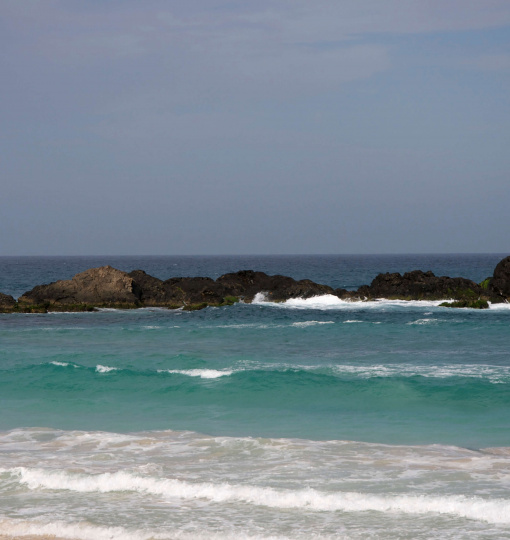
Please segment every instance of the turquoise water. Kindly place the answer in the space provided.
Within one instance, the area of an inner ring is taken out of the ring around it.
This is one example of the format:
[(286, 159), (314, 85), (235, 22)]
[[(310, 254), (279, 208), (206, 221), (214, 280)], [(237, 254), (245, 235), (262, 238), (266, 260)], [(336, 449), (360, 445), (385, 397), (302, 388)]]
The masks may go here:
[[(0, 519), (0, 532), (47, 532), (70, 538), (226, 538), (380, 538), (510, 538), (510, 357), (510, 308), (503, 304), (487, 310), (450, 310), (432, 302), (389, 302), (347, 303), (330, 296), (272, 305), (260, 294), (255, 303), (190, 312), (149, 309), (87, 313), (18, 314), (0, 315), (0, 494), (5, 510)], [(18, 296), (35, 285), (70, 276), (86, 268), (106, 264), (128, 271), (139, 267), (163, 279), (178, 275), (218, 275), (246, 268), (306, 278), (335, 287), (356, 288), (371, 281), (380, 271), (433, 270), (437, 275), (463, 276), (479, 281), (490, 276), (501, 255), (296, 257), (0, 258), (0, 291)]]

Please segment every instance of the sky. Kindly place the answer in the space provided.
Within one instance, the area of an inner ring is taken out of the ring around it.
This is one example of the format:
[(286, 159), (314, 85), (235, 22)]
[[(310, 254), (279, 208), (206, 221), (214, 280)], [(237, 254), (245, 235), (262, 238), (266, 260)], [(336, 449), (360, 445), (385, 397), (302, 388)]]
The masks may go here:
[(510, 252), (510, 4), (508, 0), (86, 0), (0, 0), (0, 255), (104, 255), (450, 253)]

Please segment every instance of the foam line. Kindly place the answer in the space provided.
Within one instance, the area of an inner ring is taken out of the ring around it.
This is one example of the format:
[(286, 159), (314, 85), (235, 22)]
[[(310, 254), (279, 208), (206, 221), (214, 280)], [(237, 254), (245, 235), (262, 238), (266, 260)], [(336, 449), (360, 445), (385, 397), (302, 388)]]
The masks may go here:
[(170, 533), (160, 533), (143, 530), (130, 530), (120, 527), (103, 527), (83, 522), (66, 523), (61, 521), (43, 522), (31, 520), (0, 519), (0, 536), (6, 535), (18, 537), (29, 536), (35, 538), (41, 536), (41, 538), (52, 537), (63, 538), (75, 540), (196, 540), (288, 540), (288, 538), (273, 536), (268, 537), (264, 536), (221, 532), (215, 533), (208, 530), (189, 532), (174, 530)]
[(68, 490), (81, 493), (130, 491), (186, 500), (203, 499), (216, 503), (235, 502), (284, 509), (298, 509), (314, 511), (331, 511), (356, 512), (373, 511), (386, 513), (425, 514), (429, 513), (444, 514), (481, 521), (500, 524), (510, 524), (510, 499), (484, 499), (480, 497), (415, 495), (377, 495), (352, 492), (342, 492), (326, 493), (310, 488), (291, 491), (258, 486), (204, 483), (192, 483), (175, 479), (164, 479), (137, 476), (123, 471), (93, 475), (71, 474), (64, 471), (50, 471), (43, 469), (19, 467), (8, 470), (30, 489)]
[(158, 373), (166, 373), (179, 374), (194, 377), (199, 377), (205, 379), (212, 379), (219, 378), (225, 376), (230, 376), (235, 370), (224, 370), (202, 369), (191, 369), (189, 370), (158, 370)]
[(417, 300), (413, 301), (401, 300), (378, 299), (369, 301), (343, 300), (334, 295), (330, 294), (308, 298), (293, 298), (283, 302), (270, 302), (264, 292), (258, 292), (254, 298), (251, 304), (273, 306), (282, 308), (299, 309), (317, 309), (321, 310), (340, 309), (380, 309), (380, 308), (437, 307), (443, 302), (449, 299), (435, 301)]

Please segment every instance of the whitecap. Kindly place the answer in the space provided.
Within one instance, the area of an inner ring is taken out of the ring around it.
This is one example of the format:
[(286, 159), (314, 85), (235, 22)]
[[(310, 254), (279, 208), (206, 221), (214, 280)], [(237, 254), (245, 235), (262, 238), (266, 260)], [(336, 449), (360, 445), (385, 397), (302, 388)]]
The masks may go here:
[(118, 370), (118, 368), (114, 367), (105, 366), (101, 365), (97, 365), (95, 371), (98, 373), (105, 373)]
[(307, 327), (311, 326), (320, 325), (334, 324), (334, 321), (317, 321), (314, 320), (310, 321), (296, 322), (291, 324), (292, 327)]
[(431, 301), (421, 300), (397, 300), (379, 299), (367, 301), (355, 300), (347, 300), (341, 299), (334, 295), (330, 294), (306, 298), (293, 298), (283, 302), (270, 302), (267, 298), (267, 294), (263, 292), (259, 292), (253, 299), (252, 304), (291, 309), (317, 309), (321, 310), (340, 309), (346, 309), (350, 310), (361, 309), (401, 308), (417, 307), (421, 308), (428, 307), (438, 307), (444, 300)]
[(7, 519), (0, 519), (0, 528), (1, 534), (16, 537), (23, 537), (28, 536), (35, 538), (57, 537), (78, 540), (178, 540), (288, 540), (288, 537), (251, 535), (241, 533), (219, 532), (213, 532), (209, 529), (190, 532), (175, 530), (170, 533), (150, 531), (146, 527), (142, 530), (132, 530), (117, 526), (106, 527), (93, 524), (84, 521), (67, 523), (59, 520), (44, 522), (38, 519), (31, 520)]
[(225, 370), (203, 369), (190, 369), (188, 370), (158, 370), (158, 373), (164, 373), (179, 374), (194, 377), (199, 377), (205, 379), (212, 379), (219, 378), (225, 376), (230, 376), (235, 370)]
[(373, 511), (387, 513), (420, 515), (432, 513), (459, 517), (492, 523), (510, 524), (510, 499), (488, 499), (477, 496), (450, 495), (438, 496), (433, 495), (379, 494), (340, 491), (326, 492), (311, 488), (293, 490), (251, 485), (237, 485), (226, 483), (200, 482), (194, 483), (177, 479), (156, 478), (148, 476), (139, 476), (123, 471), (91, 475), (83, 474), (72, 474), (65, 471), (53, 471), (37, 468), (16, 467), (8, 471), (20, 482), (32, 490), (46, 489), (53, 490), (67, 490), (80, 493), (104, 493), (128, 491), (159, 496), (171, 499), (192, 500), (203, 499), (216, 503), (240, 502), (246, 504), (281, 509), (300, 509), (308, 511), (335, 512), (360, 512)]
[(510, 303), (490, 303), (489, 301), (490, 310), (498, 310), (503, 311), (510, 310)]
[(388, 364), (384, 365), (370, 365), (366, 366), (352, 365), (342, 365), (330, 366), (334, 373), (340, 374), (344, 373), (357, 375), (364, 378), (379, 377), (409, 377), (420, 376), (430, 378), (448, 378), (455, 377), (478, 378), (485, 379), (492, 383), (502, 383), (510, 381), (510, 367), (504, 366), (493, 366), (480, 364), (472, 365), (467, 364), (429, 365), (397, 364)]
[(439, 321), (439, 319), (431, 318), (426, 318), (422, 319), (418, 319), (418, 320), (406, 323), (408, 325), (426, 325), (435, 323)]

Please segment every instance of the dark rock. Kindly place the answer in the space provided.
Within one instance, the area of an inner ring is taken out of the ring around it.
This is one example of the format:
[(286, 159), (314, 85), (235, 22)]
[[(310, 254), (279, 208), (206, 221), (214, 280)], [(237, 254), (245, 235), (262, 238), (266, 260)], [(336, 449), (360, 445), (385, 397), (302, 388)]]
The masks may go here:
[(416, 269), (415, 271), (404, 273), (403, 277), (400, 273), (391, 273), (379, 274), (372, 282), (368, 289), (369, 297), (374, 298), (404, 299), (415, 300), (467, 299), (473, 300), (486, 296), (486, 291), (476, 283), (466, 278), (437, 277), (431, 271), (425, 272)]
[(230, 294), (222, 284), (216, 282), (212, 279), (207, 277), (178, 277), (171, 278), (163, 282), (163, 286), (165, 290), (165, 296), (167, 305), (181, 305), (186, 306), (195, 305), (199, 305), (204, 303), (212, 305), (221, 305), (224, 301), (224, 297)]
[(479, 299), (475, 300), (461, 300), (450, 302), (444, 302), (439, 305), (443, 307), (458, 308), (484, 309), (488, 309), (489, 305), (488, 301), (484, 299)]
[(329, 294), (334, 294), (334, 290), (328, 286), (319, 284), (307, 279), (297, 281), (290, 277), (278, 275), (270, 276), (262, 272), (257, 272), (250, 270), (243, 270), (238, 272), (226, 274), (219, 277), (216, 282), (226, 288), (226, 294), (238, 297), (242, 297), (246, 302), (251, 302), (256, 294), (260, 292), (267, 294), (268, 300), (278, 302), (298, 297), (305, 298), (309, 298), (315, 296)]
[(493, 277), (488, 284), (488, 289), (503, 300), (506, 300), (510, 298), (510, 255), (500, 261), (495, 268)]
[(361, 301), (366, 300), (370, 296), (369, 292), (369, 288), (367, 285), (363, 285), (357, 290), (351, 291), (353, 290), (348, 290), (340, 288), (335, 289), (333, 292), (334, 295), (343, 300), (350, 301)]
[(137, 307), (140, 303), (140, 289), (131, 277), (126, 273), (109, 266), (90, 269), (76, 275), (70, 280), (62, 280), (46, 285), (40, 285), (22, 295), (18, 300), (19, 305), (45, 305), (50, 309), (62, 306), (81, 306), (86, 305), (116, 307)]
[(12, 296), (2, 293), (0, 293), (0, 313), (3, 312), (8, 312), (12, 311), (15, 307), (16, 305), (16, 301)]
[(133, 280), (136, 286), (136, 290), (138, 291), (140, 302), (148, 306), (168, 306), (169, 304), (167, 299), (166, 290), (164, 286), (163, 281), (155, 277), (148, 275), (144, 270), (134, 270), (128, 274)]
[(417, 270), (403, 274), (397, 273), (379, 274), (370, 285), (363, 285), (356, 292), (332, 288), (306, 279), (298, 281), (290, 277), (247, 270), (225, 274), (216, 280), (206, 277), (175, 277), (164, 281), (149, 275), (142, 270), (134, 270), (128, 274), (108, 266), (90, 269), (74, 276), (71, 280), (62, 280), (46, 285), (40, 285), (20, 297), (17, 304), (13, 297), (0, 293), (0, 311), (23, 311), (40, 312), (62, 310), (81, 311), (103, 306), (125, 308), (144, 306), (182, 307), (187, 310), (201, 309), (210, 305), (231, 305), (241, 299), (250, 303), (257, 293), (264, 293), (269, 300), (278, 302), (298, 297), (305, 298), (329, 294), (348, 300), (366, 300), (376, 298), (415, 300), (456, 300), (447, 307), (467, 307), (486, 308), (488, 301), (501, 302), (510, 298), (510, 255), (498, 264), (492, 277), (479, 284), (464, 278), (437, 277), (431, 272)]

